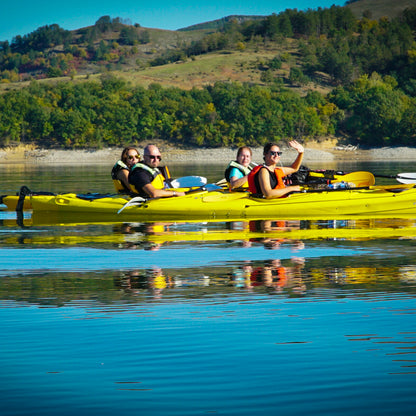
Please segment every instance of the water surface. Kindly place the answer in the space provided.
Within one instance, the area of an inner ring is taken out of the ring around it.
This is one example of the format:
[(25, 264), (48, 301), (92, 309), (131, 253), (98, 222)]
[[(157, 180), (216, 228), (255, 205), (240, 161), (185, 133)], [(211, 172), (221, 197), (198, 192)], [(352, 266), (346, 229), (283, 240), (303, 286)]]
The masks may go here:
[[(397, 220), (323, 221), (229, 223), (225, 222), (157, 224), (127, 223), (113, 224), (31, 225), (29, 213), (19, 226), (15, 213), (0, 212), (0, 392), (2, 415), (96, 414), (107, 415), (196, 415), (201, 414), (258, 415), (413, 415), (416, 408), (416, 270), (416, 219)], [(112, 192), (107, 166), (55, 167), (26, 166), (16, 170), (0, 165), (2, 177), (1, 194), (16, 192), (22, 184), (39, 191)], [(349, 162), (337, 168), (392, 174), (414, 170), (410, 164), (378, 163), (364, 166)], [(212, 182), (220, 178), (223, 166), (207, 167), (195, 166), (172, 166), (178, 177), (200, 173)]]

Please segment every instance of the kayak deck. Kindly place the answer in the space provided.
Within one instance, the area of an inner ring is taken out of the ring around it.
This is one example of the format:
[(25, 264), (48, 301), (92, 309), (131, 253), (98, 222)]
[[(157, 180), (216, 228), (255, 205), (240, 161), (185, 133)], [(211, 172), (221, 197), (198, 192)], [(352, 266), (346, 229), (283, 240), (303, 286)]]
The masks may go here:
[(49, 196), (39, 195), (29, 196), (34, 213), (47, 212), (62, 215), (104, 217), (108, 216), (118, 220), (155, 221), (217, 220), (260, 219), (315, 219), (359, 217), (363, 218), (380, 217), (398, 217), (406, 215), (416, 215), (416, 188), (412, 185), (397, 185), (395, 186), (375, 186), (358, 189), (329, 190), (294, 193), (285, 198), (271, 199), (255, 198), (244, 192), (202, 191), (191, 193), (181, 197), (152, 199), (133, 205), (125, 206), (131, 198), (120, 196), (106, 197), (98, 199), (81, 199), (75, 194), (68, 194)]

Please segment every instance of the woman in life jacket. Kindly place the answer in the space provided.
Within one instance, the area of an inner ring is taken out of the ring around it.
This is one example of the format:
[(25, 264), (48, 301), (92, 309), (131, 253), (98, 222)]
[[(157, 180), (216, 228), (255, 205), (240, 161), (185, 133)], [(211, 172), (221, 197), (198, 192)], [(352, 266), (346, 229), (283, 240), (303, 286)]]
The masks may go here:
[(129, 183), (128, 178), (131, 168), (138, 162), (140, 161), (140, 157), (139, 153), (137, 149), (133, 147), (127, 147), (123, 149), (120, 160), (116, 162), (112, 169), (111, 174), (115, 188), (118, 193), (126, 194), (130, 194), (132, 190)]
[(229, 185), (230, 189), (243, 188), (248, 188), (248, 174), (251, 172), (252, 168), (250, 165), (252, 156), (252, 151), (248, 146), (243, 146), (238, 149), (236, 161), (230, 162), (226, 169), (224, 174), (225, 178)]
[(301, 165), (303, 157), (304, 149), (301, 144), (294, 140), (289, 142), (289, 146), (298, 151), (297, 157), (290, 167), (277, 166), (280, 161), (280, 157), (282, 153), (278, 145), (274, 143), (269, 143), (264, 146), (263, 154), (264, 164), (256, 166), (250, 173), (248, 177), (249, 187), (249, 191), (254, 194), (260, 194), (269, 199), (282, 197), (293, 191), (300, 191), (300, 187), (297, 185), (286, 187), (283, 181), (284, 177), (292, 173), (297, 172)]

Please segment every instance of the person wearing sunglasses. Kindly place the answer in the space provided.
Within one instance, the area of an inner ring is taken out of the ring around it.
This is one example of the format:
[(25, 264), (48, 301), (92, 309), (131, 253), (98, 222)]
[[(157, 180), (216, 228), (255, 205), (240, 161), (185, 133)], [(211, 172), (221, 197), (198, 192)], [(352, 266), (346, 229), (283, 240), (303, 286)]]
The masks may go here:
[(133, 193), (129, 183), (128, 178), (131, 169), (136, 163), (140, 161), (140, 157), (139, 153), (137, 149), (133, 147), (127, 147), (122, 150), (121, 159), (112, 167), (111, 175), (115, 188), (118, 193), (124, 194), (128, 194)]
[(144, 157), (144, 163), (136, 163), (132, 168), (129, 175), (129, 184), (136, 194), (145, 198), (150, 198), (180, 196), (185, 195), (185, 193), (179, 191), (164, 189), (166, 179), (162, 172), (162, 168), (159, 166), (162, 158), (159, 148), (156, 145), (150, 144), (144, 148), (143, 159)]
[(300, 191), (299, 185), (285, 186), (283, 178), (290, 174), (298, 171), (302, 163), (304, 148), (301, 144), (294, 140), (289, 142), (290, 147), (298, 151), (298, 155), (290, 167), (285, 167), (281, 166), (280, 156), (283, 155), (278, 145), (274, 143), (269, 143), (264, 146), (263, 152), (264, 164), (256, 166), (250, 173), (248, 177), (249, 186), (249, 190), (252, 194), (261, 195), (268, 199), (281, 197), (295, 191)]

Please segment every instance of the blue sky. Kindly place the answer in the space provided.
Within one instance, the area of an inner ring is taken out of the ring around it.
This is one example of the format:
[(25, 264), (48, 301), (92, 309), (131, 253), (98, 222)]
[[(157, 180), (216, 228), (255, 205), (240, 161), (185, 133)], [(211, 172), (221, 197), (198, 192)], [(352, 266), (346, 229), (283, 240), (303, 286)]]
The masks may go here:
[(27, 34), (42, 26), (49, 25), (56, 23), (64, 29), (71, 30), (92, 25), (102, 16), (107, 15), (130, 20), (132, 24), (138, 23), (143, 27), (173, 30), (235, 14), (246, 15), (269, 15), (273, 13), (278, 13), (286, 9), (294, 9), (303, 10), (329, 7), (333, 4), (343, 6), (346, 1), (328, 0), (211, 0), (205, 2), (192, 0), (155, 0), (151, 1), (137, 0), (73, 0), (64, 2), (45, 0), (14, 0), (4, 5), (0, 18), (0, 41), (11, 40), (14, 36)]

